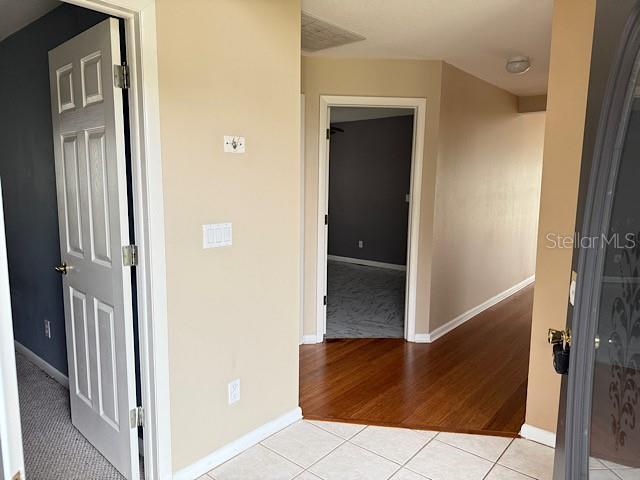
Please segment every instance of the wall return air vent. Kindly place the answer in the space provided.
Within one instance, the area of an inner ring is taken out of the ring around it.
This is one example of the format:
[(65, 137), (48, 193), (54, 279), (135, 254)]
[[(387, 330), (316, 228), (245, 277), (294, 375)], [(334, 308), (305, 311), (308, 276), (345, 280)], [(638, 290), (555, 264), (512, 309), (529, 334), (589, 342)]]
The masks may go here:
[(301, 23), (302, 29), (302, 50), (309, 52), (313, 52), (365, 40), (365, 37), (324, 21), (316, 18), (302, 11)]

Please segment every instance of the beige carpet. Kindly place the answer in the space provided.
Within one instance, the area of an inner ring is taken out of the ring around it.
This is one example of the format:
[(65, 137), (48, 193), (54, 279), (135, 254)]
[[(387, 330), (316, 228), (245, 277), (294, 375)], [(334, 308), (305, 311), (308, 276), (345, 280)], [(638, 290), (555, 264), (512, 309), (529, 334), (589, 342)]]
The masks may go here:
[(25, 461), (26, 477), (31, 480), (124, 480), (120, 473), (72, 426), (69, 402), (69, 392), (62, 386), (20, 354), (16, 354), (16, 359), (18, 374), (18, 382)]

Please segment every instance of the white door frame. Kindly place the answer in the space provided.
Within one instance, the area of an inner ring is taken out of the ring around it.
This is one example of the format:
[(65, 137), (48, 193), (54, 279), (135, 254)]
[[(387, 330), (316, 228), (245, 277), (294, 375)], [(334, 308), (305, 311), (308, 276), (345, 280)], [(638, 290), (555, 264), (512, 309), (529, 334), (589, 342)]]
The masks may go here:
[(340, 96), (320, 95), (319, 148), (318, 212), (317, 224), (318, 228), (317, 249), (317, 286), (316, 303), (317, 319), (316, 342), (322, 342), (326, 331), (326, 308), (324, 301), (327, 285), (327, 257), (328, 229), (325, 225), (325, 215), (328, 211), (329, 171), (329, 151), (326, 131), (330, 126), (329, 107), (355, 107), (414, 108), (414, 129), (411, 172), (410, 203), (408, 227), (407, 266), (405, 304), (405, 324), (404, 339), (414, 343), (416, 331), (415, 325), (417, 280), (421, 193), (426, 112), (426, 98)]
[(155, 0), (63, 0), (67, 2), (124, 19), (127, 56), (127, 63), (130, 69), (129, 108), (135, 237), (139, 250), (138, 265), (136, 269), (137, 282), (141, 381), (143, 406), (145, 410), (144, 443), (144, 464), (146, 480), (167, 480), (172, 478), (167, 309), (164, 219), (160, 133)]
[(0, 183), (0, 478), (5, 479), (13, 478), (19, 472), (21, 476), (25, 475), (23, 452), (23, 444), (22, 440), (15, 353), (11, 347), (14, 343), (7, 256), (6, 247), (3, 204), (1, 182)]
[(305, 127), (306, 123), (305, 119), (306, 111), (306, 98), (304, 93), (300, 93), (300, 112), (301, 116), (300, 129), (300, 202), (300, 263), (299, 268), (300, 272), (299, 293), (299, 344), (303, 344), (304, 330), (304, 275), (305, 257), (304, 253), (305, 249), (305, 157), (305, 139), (306, 131)]

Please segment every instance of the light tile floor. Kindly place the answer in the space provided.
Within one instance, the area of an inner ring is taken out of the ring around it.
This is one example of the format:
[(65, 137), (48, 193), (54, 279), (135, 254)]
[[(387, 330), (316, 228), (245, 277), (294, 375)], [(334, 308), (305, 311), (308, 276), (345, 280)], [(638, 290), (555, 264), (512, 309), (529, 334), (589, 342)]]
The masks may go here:
[[(387, 480), (532, 480), (552, 480), (554, 449), (523, 439), (416, 430), (303, 420), (284, 429), (208, 473), (200, 480)], [(595, 480), (640, 480), (640, 471), (593, 459), (590, 465), (590, 479)]]

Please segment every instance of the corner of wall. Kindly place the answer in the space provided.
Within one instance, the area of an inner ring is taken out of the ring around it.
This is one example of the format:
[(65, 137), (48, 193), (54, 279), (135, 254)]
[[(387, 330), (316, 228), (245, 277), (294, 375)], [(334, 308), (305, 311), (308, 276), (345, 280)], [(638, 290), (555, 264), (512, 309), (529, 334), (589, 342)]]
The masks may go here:
[(553, 369), (546, 334), (548, 328), (564, 328), (567, 314), (571, 264), (573, 249), (550, 249), (545, 244), (546, 234), (550, 232), (571, 235), (575, 227), (579, 183), (591, 62), (596, 5), (596, 0), (556, 0), (554, 7), (552, 27), (551, 53), (542, 176), (536, 268), (536, 275), (530, 348), (529, 377), (525, 424), (555, 433), (560, 395), (560, 378)]
[[(429, 320), (426, 333), (436, 337), (458, 325), (481, 307), (504, 298), (506, 294), (529, 283), (533, 275), (536, 237), (535, 229), (528, 229), (518, 238), (530, 247), (522, 260), (511, 242), (506, 245), (514, 267), (492, 268), (491, 265), (508, 264), (501, 256), (497, 248), (484, 248), (470, 239), (498, 237), (502, 234), (509, 239), (520, 224), (515, 216), (507, 217), (508, 224), (492, 217), (493, 211), (481, 211), (478, 206), (477, 198), (488, 198), (477, 185), (483, 185), (497, 193), (503, 192), (503, 184), (520, 183), (527, 193), (518, 198), (531, 223), (537, 224), (537, 191), (541, 162), (543, 122), (537, 121), (531, 124), (513, 121), (517, 115), (517, 97), (446, 62), (442, 62), (438, 122), (434, 169), (433, 232), (431, 232), (433, 246), (430, 288)], [(507, 175), (515, 168), (502, 168), (514, 162), (529, 175)], [(462, 210), (477, 209), (475, 218), (487, 216), (487, 221), (481, 225)], [(477, 271), (494, 272), (488, 281), (482, 281), (472, 274)], [(464, 255), (451, 255), (451, 249)], [(485, 261), (477, 261), (483, 254), (487, 257)], [(506, 137), (512, 142), (503, 142)], [(490, 258), (499, 259), (491, 263)]]

